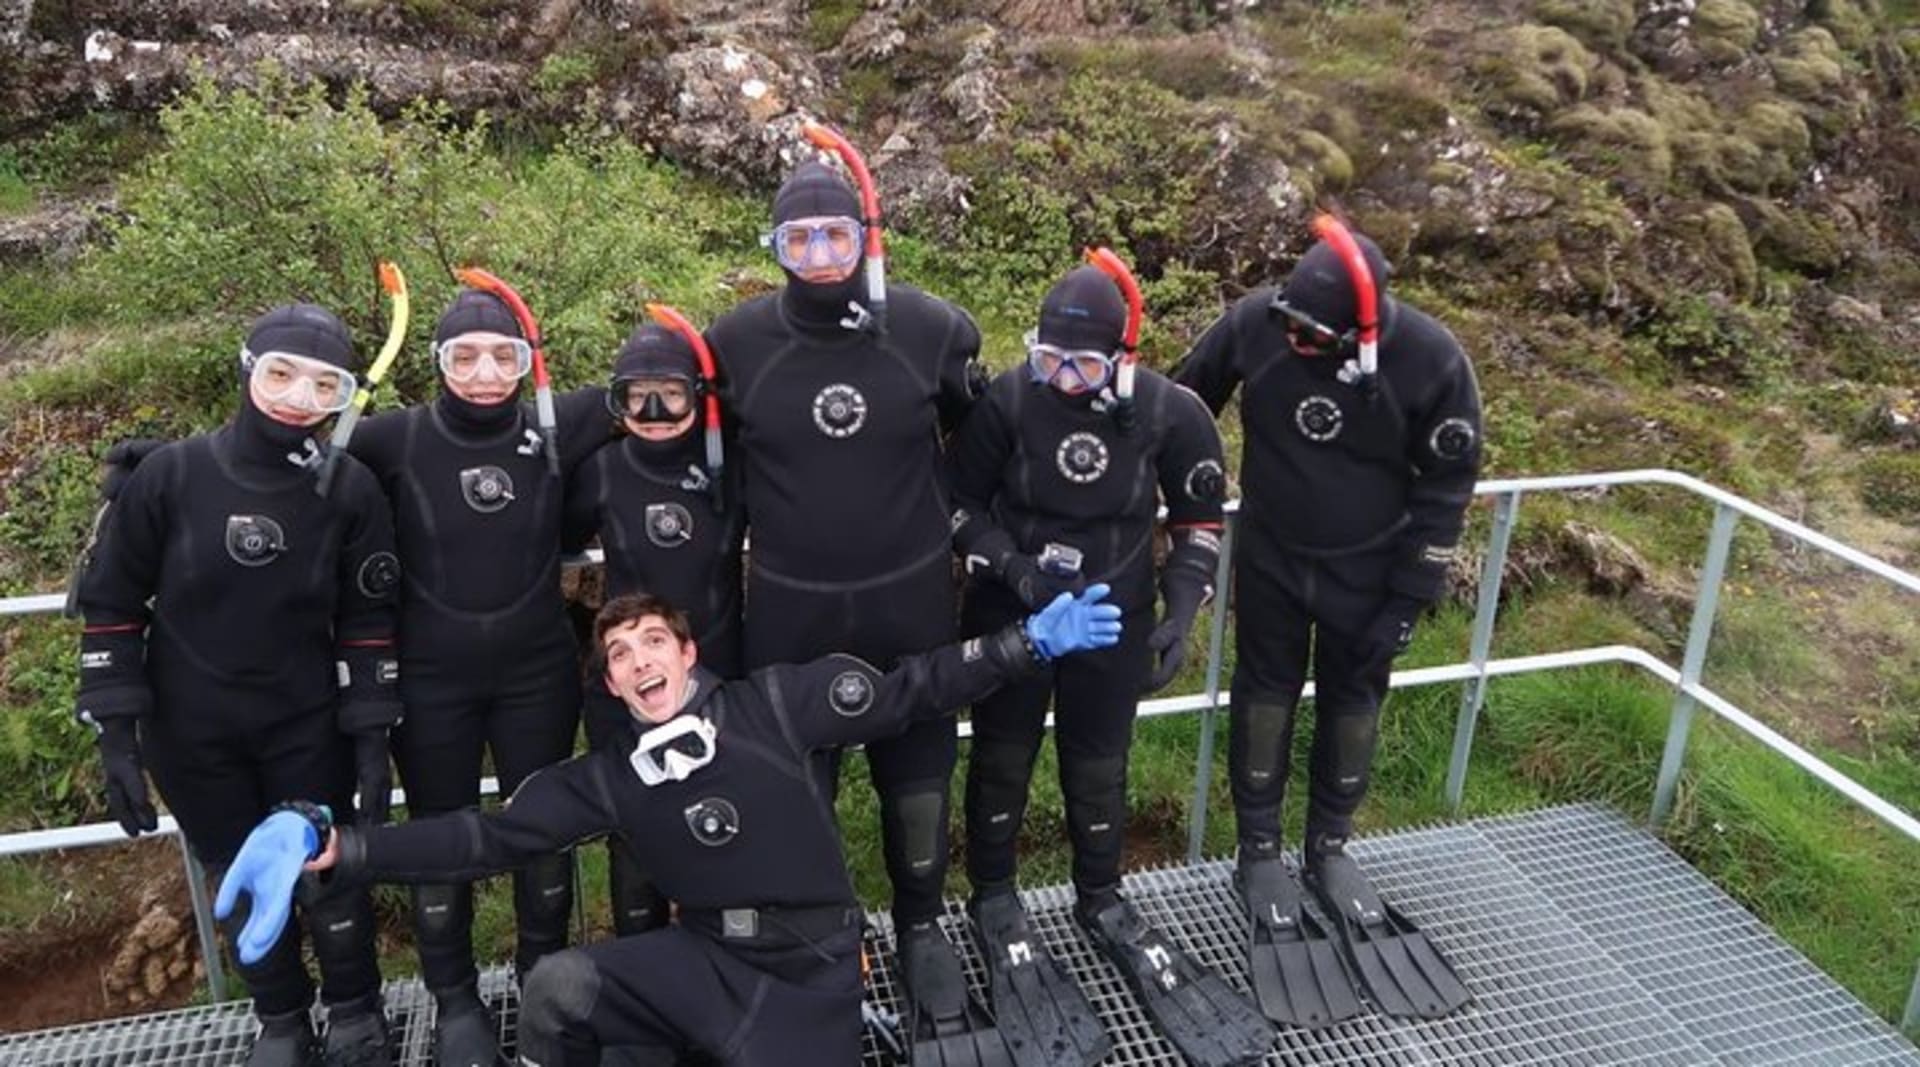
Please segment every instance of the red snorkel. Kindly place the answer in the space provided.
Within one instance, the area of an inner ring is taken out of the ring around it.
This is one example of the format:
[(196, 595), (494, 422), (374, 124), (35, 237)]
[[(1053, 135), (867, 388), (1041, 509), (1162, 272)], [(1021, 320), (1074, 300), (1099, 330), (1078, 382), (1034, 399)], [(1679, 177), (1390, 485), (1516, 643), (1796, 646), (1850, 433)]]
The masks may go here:
[(1122, 339), (1121, 359), (1116, 374), (1116, 383), (1114, 392), (1116, 421), (1124, 431), (1131, 429), (1134, 387), (1138, 357), (1138, 346), (1144, 311), (1144, 301), (1136, 280), (1127, 264), (1115, 253), (1104, 246), (1086, 250), (1085, 259), (1115, 282), (1128, 305), (1128, 316)]
[(490, 293), (505, 302), (515, 317), (532, 351), (532, 368), (536, 392), (536, 419), (547, 456), (549, 469), (556, 477), (561, 474), (557, 432), (557, 417), (538, 324), (530, 310), (518, 293), (505, 281), (480, 268), (461, 268), (454, 271), (456, 279), (466, 286)]
[(886, 291), (882, 217), (877, 190), (864, 159), (848, 140), (830, 127), (809, 121), (802, 128), (803, 135), (815, 146), (833, 152), (840, 158), (854, 178), (859, 190), (863, 216), (861, 221), (865, 232), (865, 274), (868, 302), (865, 308), (857, 308), (849, 327), (858, 328), (871, 324), (876, 333), (884, 334), (886, 323)]
[(711, 492), (716, 511), (724, 511), (722, 480), (724, 458), (722, 445), (721, 412), (716, 366), (712, 353), (703, 336), (678, 310), (665, 304), (647, 303), (644, 308), (656, 323), (681, 335), (693, 350), (704, 382), (705, 426), (705, 451)]
[(1376, 372), (1380, 330), (1377, 281), (1373, 277), (1363, 252), (1350, 230), (1331, 214), (1321, 214), (1313, 221), (1313, 229), (1317, 237), (1326, 242), (1340, 257), (1354, 286), (1356, 298), (1356, 321), (1358, 345), (1358, 358), (1362, 388), (1369, 387)]

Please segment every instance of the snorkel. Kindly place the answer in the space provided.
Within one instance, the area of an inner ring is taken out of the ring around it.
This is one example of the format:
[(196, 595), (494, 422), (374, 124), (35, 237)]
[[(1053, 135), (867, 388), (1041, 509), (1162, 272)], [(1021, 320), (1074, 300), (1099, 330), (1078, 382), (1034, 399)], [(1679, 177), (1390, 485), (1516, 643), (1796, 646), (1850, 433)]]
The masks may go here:
[(1115, 282), (1128, 306), (1128, 317), (1121, 341), (1121, 359), (1117, 369), (1114, 393), (1114, 414), (1116, 422), (1123, 432), (1130, 432), (1133, 421), (1133, 398), (1140, 332), (1143, 320), (1144, 302), (1136, 280), (1127, 264), (1115, 253), (1104, 246), (1086, 250), (1085, 259)]
[(455, 277), (461, 284), (490, 293), (503, 301), (512, 312), (532, 350), (532, 366), (536, 396), (536, 419), (547, 457), (549, 470), (556, 476), (561, 474), (557, 428), (557, 416), (538, 323), (529, 308), (517, 292), (505, 281), (480, 268), (461, 268), (454, 271)]
[(1331, 214), (1320, 214), (1313, 222), (1313, 232), (1339, 255), (1353, 284), (1356, 300), (1356, 321), (1360, 380), (1357, 384), (1364, 390), (1371, 390), (1377, 369), (1380, 330), (1377, 280), (1373, 276), (1362, 250), (1349, 229)]
[(709, 486), (716, 512), (724, 511), (725, 504), (722, 486), (723, 457), (720, 402), (717, 384), (717, 369), (712, 353), (703, 336), (677, 309), (661, 303), (647, 303), (645, 308), (650, 317), (657, 323), (681, 335), (693, 350), (704, 382), (705, 452), (709, 478)]
[(405, 277), (396, 263), (382, 260), (378, 266), (379, 283), (391, 303), (388, 335), (368, 373), (366, 387), (356, 392), (347, 411), (342, 415), (328, 441), (327, 451), (317, 476), (316, 491), (323, 499), (328, 497), (339, 457), (346, 452), (358, 422), (368, 405), (372, 392), (383, 381), (404, 343), (410, 315), (410, 297)]
[(865, 235), (865, 277), (868, 297), (866, 308), (856, 308), (848, 327), (857, 329), (870, 325), (877, 334), (884, 335), (886, 326), (886, 305), (885, 258), (882, 231), (882, 216), (876, 187), (864, 159), (849, 141), (836, 131), (822, 124), (807, 121), (802, 128), (803, 135), (815, 146), (836, 153), (854, 178), (859, 190)]

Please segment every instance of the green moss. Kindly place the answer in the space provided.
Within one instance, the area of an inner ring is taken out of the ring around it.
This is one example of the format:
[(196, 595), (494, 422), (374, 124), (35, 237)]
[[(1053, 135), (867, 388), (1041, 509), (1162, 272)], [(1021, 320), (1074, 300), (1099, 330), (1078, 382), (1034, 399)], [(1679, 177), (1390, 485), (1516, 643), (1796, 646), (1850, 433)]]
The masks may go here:
[(1128, 39), (1060, 40), (1042, 46), (1048, 61), (1070, 73), (1097, 73), (1119, 77), (1140, 77), (1190, 100), (1243, 97), (1263, 99), (1265, 94), (1259, 81), (1236, 59), (1228, 42), (1217, 36), (1177, 36)]
[(1876, 33), (1875, 19), (1852, 0), (1821, 0), (1821, 2), (1808, 5), (1810, 14), (1831, 33), (1839, 46), (1847, 50), (1858, 51), (1870, 45)]
[(1811, 159), (1811, 134), (1804, 119), (1793, 109), (1776, 101), (1760, 100), (1749, 107), (1739, 119), (1738, 126), (1745, 135), (1766, 152), (1782, 157), (1785, 164), (1796, 171)]
[(1743, 58), (1755, 45), (1762, 26), (1761, 15), (1745, 0), (1702, 0), (1693, 12), (1691, 25), (1694, 42), (1704, 60), (1714, 64), (1731, 64)]
[(1665, 128), (1652, 115), (1630, 108), (1603, 109), (1583, 104), (1555, 118), (1548, 128), (1560, 139), (1568, 155), (1621, 182), (1631, 190), (1648, 195), (1662, 191), (1672, 176), (1674, 167), (1673, 153)]
[(1624, 52), (1627, 38), (1635, 23), (1637, 15), (1634, 0), (1536, 0), (1532, 16), (1540, 22), (1567, 30), (1595, 49), (1613, 53)]
[(1777, 54), (1770, 58), (1770, 65), (1779, 91), (1798, 100), (1816, 102), (1839, 90), (1845, 79), (1841, 50), (1833, 35), (1823, 28), (1815, 26), (1795, 31), (1783, 40)]
[(1462, 184), (1474, 173), (1470, 167), (1448, 160), (1436, 160), (1429, 164), (1424, 174), (1425, 179), (1432, 185), (1455, 185)]
[(847, 31), (863, 12), (864, 6), (862, 0), (812, 0), (808, 7), (807, 20), (807, 39), (814, 50), (827, 50), (838, 44)]
[(1490, 35), (1472, 64), (1473, 71), (1494, 111), (1516, 111), (1523, 114), (1545, 115), (1584, 98), (1594, 58), (1579, 40), (1561, 28), (1528, 25), (1508, 28)]
[(1862, 500), (1868, 508), (1878, 514), (1904, 522), (1920, 522), (1920, 452), (1891, 452), (1873, 455), (1861, 463), (1857, 473)]
[(1298, 153), (1297, 158), (1308, 166), (1320, 179), (1317, 185), (1323, 189), (1338, 189), (1346, 187), (1354, 178), (1354, 165), (1347, 153), (1332, 139), (1311, 129), (1297, 131), (1293, 137)]
[(1756, 288), (1759, 268), (1746, 227), (1732, 208), (1722, 203), (1714, 203), (1706, 206), (1688, 219), (1685, 230), (1691, 238), (1691, 243), (1701, 251), (1700, 264), (1723, 278), (1731, 296), (1744, 300), (1752, 296)]
[(1757, 251), (1763, 263), (1801, 274), (1823, 276), (1831, 275), (1841, 267), (1847, 256), (1846, 242), (1831, 219), (1766, 200), (1755, 199), (1743, 202)]

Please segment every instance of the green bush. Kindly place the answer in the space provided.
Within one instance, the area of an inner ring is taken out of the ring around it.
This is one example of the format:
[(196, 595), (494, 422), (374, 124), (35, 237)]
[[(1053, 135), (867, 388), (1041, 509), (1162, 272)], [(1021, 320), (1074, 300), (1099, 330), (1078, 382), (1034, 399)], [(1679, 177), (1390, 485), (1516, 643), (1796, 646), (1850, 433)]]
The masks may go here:
[(1762, 388), (1779, 384), (1788, 369), (1789, 359), (1784, 336), (1787, 312), (1785, 308), (1754, 308), (1714, 295), (1683, 293), (1664, 303), (1646, 329), (1646, 337), (1670, 361), (1692, 377), (1711, 382)]
[(1858, 474), (1863, 502), (1875, 513), (1904, 522), (1920, 522), (1920, 453), (1906, 452), (1890, 452), (1872, 455), (1860, 464)]
[(1069, 76), (1062, 86), (1033, 86), (1030, 91), (1046, 103), (1019, 116), (1019, 136), (953, 153), (951, 163), (972, 181), (971, 208), (955, 238), (928, 249), (920, 272), (959, 299), (985, 321), (1027, 322), (1047, 286), (1090, 244), (1107, 244), (1129, 258), (1144, 278), (1157, 277), (1167, 263), (1178, 261), (1205, 269), (1189, 259), (1194, 236), (1229, 226), (1247, 209), (1220, 196), (1215, 125), (1228, 119), (1218, 110), (1189, 101), (1145, 79), (1087, 71)]
[(10, 623), (0, 631), (0, 702), (6, 709), (0, 720), (0, 824), (0, 832), (77, 823), (104, 816), (104, 805), (94, 786), (96, 772), (90, 733), (71, 719), (78, 634), (76, 625), (62, 621), (37, 620)]
[(727, 265), (752, 257), (760, 206), (693, 182), (630, 143), (575, 128), (547, 154), (510, 164), (491, 147), (486, 119), (458, 126), (444, 109), (424, 104), (384, 127), (357, 90), (336, 106), (318, 87), (298, 88), (269, 72), (258, 93), (228, 92), (200, 82), (162, 115), (166, 145), (124, 184), (121, 201), (130, 218), (86, 265), (100, 291), (113, 294), (109, 309), (126, 320), (193, 319), (222, 322), (234, 342), (247, 317), (277, 303), (303, 298), (340, 311), (368, 349), (385, 332), (384, 303), (375, 281), (375, 263), (390, 258), (403, 266), (415, 295), (413, 339), (423, 349), (439, 307), (452, 295), (454, 267), (481, 264), (518, 286), (542, 321), (556, 375), (564, 382), (599, 377), (617, 340), (638, 320), (644, 300), (665, 299), (701, 320), (730, 302), (721, 280)]

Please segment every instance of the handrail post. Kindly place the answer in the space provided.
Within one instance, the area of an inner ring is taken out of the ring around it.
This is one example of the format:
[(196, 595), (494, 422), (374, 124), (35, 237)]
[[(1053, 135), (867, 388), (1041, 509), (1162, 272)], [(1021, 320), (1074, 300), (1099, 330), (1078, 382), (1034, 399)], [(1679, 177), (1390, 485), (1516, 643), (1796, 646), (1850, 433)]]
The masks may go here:
[(1470, 661), (1476, 673), (1463, 692), (1457, 719), (1454, 744), (1445, 785), (1445, 794), (1450, 810), (1457, 814), (1462, 804), (1465, 778), (1479, 713), (1483, 705), (1487, 682), (1486, 667), (1498, 610), (1503, 577), (1521, 492), (1516, 490), (1498, 495), (1493, 522), (1492, 539), (1479, 580), (1476, 611), (1470, 642)]
[(1691, 690), (1700, 680), (1716, 615), (1718, 601), (1738, 512), (1723, 503), (1717, 504), (1705, 562), (1696, 592), (1695, 604), (1663, 756), (1657, 779), (1649, 824), (1657, 830), (1671, 812), (1687, 745), (1695, 702)]
[(1917, 966), (1913, 985), (1906, 1006), (1901, 1025), (1902, 1030), (1910, 1034), (1920, 1034), (1920, 966)]
[(1210, 616), (1209, 650), (1205, 684), (1208, 705), (1199, 712), (1201, 719), (1199, 748), (1196, 760), (1194, 796), (1189, 829), (1188, 863), (1198, 863), (1201, 859), (1209, 805), (1216, 716), (1223, 663), (1227, 608), (1230, 597), (1230, 578), (1236, 531), (1239, 517), (1237, 509), (1226, 514), (1214, 584), (1215, 595)]
[(212, 1000), (218, 1002), (226, 999), (226, 986), (204, 870), (192, 853), (184, 833), (174, 835), (180, 846), (184, 864), (197, 935), (202, 955), (204, 969)]

